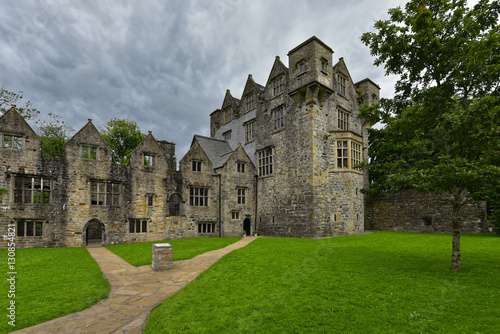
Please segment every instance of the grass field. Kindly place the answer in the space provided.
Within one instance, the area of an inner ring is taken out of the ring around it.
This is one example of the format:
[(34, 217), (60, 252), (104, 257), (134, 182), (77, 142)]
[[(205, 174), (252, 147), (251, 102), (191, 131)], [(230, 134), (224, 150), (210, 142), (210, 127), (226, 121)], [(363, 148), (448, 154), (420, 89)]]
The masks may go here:
[(500, 333), (500, 237), (487, 235), (462, 235), (462, 272), (450, 271), (451, 257), (451, 236), (446, 234), (426, 234), (387, 232), (378, 231), (370, 235), (349, 236), (318, 240), (300, 239), (260, 238), (248, 245), (225, 256), (193, 282), (153, 311), (144, 333)]
[(192, 239), (183, 239), (166, 241), (137, 243), (106, 246), (107, 249), (119, 256), (131, 264), (137, 266), (148, 265), (152, 265), (152, 244), (157, 243), (170, 243), (173, 247), (173, 261), (190, 259), (200, 254), (213, 250), (223, 248), (241, 239), (242, 238), (194, 238)]
[[(97, 264), (85, 248), (33, 248), (31, 249), (17, 249), (15, 256), (15, 298), (7, 298), (10, 287), (7, 280), (8, 272), (7, 260), (8, 256), (7, 250), (0, 250), (0, 261), (3, 272), (1, 285), (3, 295), (0, 299), (0, 306), (2, 318), (0, 322), (0, 334), (24, 328), (68, 314), (86, 309), (97, 302), (107, 297), (110, 291), (110, 286)], [(10, 300), (14, 300), (16, 309), (15, 328), (8, 324), (7, 309)]]

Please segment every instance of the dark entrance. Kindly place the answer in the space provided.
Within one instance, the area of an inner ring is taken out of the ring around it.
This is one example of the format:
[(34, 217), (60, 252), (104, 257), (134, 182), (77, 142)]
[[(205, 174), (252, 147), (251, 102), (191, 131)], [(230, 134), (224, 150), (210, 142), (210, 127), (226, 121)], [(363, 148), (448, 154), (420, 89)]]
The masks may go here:
[(102, 245), (103, 239), (104, 241), (104, 226), (99, 220), (95, 219), (89, 221), (84, 229), (85, 243), (85, 245)]
[(246, 231), (246, 235), (248, 236), (251, 235), (251, 220), (248, 218), (246, 218), (243, 223), (243, 230)]

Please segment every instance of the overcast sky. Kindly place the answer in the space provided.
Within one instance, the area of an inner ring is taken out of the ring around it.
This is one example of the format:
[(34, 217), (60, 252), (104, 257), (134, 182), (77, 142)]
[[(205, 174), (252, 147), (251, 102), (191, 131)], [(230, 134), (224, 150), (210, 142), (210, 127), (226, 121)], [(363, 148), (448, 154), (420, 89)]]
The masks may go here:
[(78, 130), (91, 118), (98, 127), (113, 118), (126, 119), (136, 121), (144, 134), (151, 130), (155, 138), (175, 142), (179, 161), (188, 149), (194, 134), (209, 135), (210, 113), (221, 106), (226, 90), (230, 89), (233, 97), (240, 98), (249, 73), (257, 83), (265, 85), (276, 56), (280, 56), (284, 64), (288, 66), (287, 52), (312, 36), (316, 36), (334, 50), (334, 64), (343, 56), (355, 82), (368, 77), (381, 86), (381, 95), (388, 98), (392, 95), (395, 79), (384, 77), (384, 69), (375, 67), (368, 48), (360, 42), (361, 34), (372, 29), (375, 20), (387, 17), (387, 9), (405, 4), (403, 0), (383, 1), (375, 0), (309, 0), (305, 1), (279, 0), (161, 0), (124, 1), (88, 0), (84, 1), (60, 0), (35, 1), (3, 0), (0, 9), (0, 85), (11, 91), (24, 91), (24, 100), (30, 100), (41, 113), (38, 119), (44, 119), (49, 112), (62, 116), (66, 123)]

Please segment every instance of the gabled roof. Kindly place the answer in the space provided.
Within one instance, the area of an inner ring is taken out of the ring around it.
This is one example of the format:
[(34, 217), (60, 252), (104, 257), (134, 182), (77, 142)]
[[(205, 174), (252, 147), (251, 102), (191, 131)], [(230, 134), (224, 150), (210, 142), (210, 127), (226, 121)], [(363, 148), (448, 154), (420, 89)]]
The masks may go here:
[(232, 106), (236, 108), (238, 105), (239, 107), (240, 100), (237, 99), (233, 97), (232, 96), (229, 89), (226, 92), (226, 94), (222, 105), (222, 109), (223, 109), (228, 106)]
[(338, 72), (342, 74), (347, 76), (350, 81), (352, 82), (352, 79), (346, 65), (344, 60), (342, 56), (339, 60), (333, 67), (334, 72)]
[(284, 65), (279, 56), (276, 56), (275, 62), (274, 63), (267, 81), (266, 86), (269, 85), (270, 81), (276, 77), (281, 74), (288, 74), (288, 68)]
[(228, 142), (226, 141), (211, 138), (198, 135), (194, 135), (191, 147), (195, 144), (198, 143), (205, 153), (210, 160), (214, 169), (222, 167), (229, 157), (232, 151), (230, 146)]
[(39, 138), (35, 131), (31, 127), (26, 121), (18, 112), (15, 107), (11, 107), (10, 109), (0, 116), (0, 128), (2, 131), (21, 134), (27, 135), (29, 137)]
[(161, 154), (165, 155), (165, 153), (158, 142), (153, 135), (151, 131), (149, 131), (145, 138), (141, 141), (131, 153), (132, 154), (136, 151), (142, 150), (145, 148), (143, 147), (153, 148), (152, 152), (148, 152), (148, 153), (152, 153)]
[(249, 74), (249, 75), (242, 94), (242, 98), (250, 92), (254, 91), (257, 93), (261, 93), (264, 89), (265, 87), (256, 83), (253, 78), (251, 74)]
[(88, 123), (81, 128), (76, 134), (65, 143), (65, 145), (70, 145), (88, 144), (100, 146), (110, 149), (109, 145), (107, 143), (103, 138), (96, 127), (94, 125), (91, 119), (88, 119)]

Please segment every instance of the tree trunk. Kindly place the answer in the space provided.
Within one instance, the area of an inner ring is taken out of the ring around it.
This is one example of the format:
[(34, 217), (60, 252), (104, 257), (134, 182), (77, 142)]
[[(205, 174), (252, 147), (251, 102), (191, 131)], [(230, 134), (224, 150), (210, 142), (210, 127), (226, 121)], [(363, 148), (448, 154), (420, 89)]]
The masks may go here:
[(461, 255), (460, 248), (461, 226), (461, 220), (460, 213), (463, 201), (463, 190), (459, 189), (456, 189), (453, 195), (453, 200), (452, 223), (452, 260), (451, 269), (455, 271), (461, 271)]

